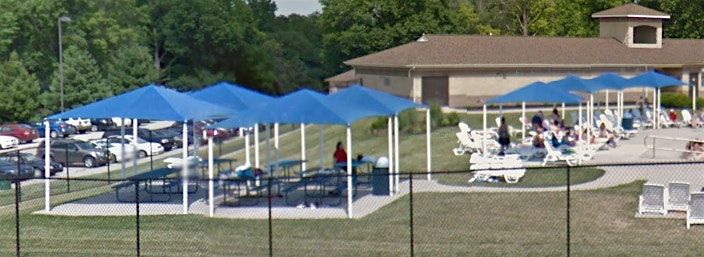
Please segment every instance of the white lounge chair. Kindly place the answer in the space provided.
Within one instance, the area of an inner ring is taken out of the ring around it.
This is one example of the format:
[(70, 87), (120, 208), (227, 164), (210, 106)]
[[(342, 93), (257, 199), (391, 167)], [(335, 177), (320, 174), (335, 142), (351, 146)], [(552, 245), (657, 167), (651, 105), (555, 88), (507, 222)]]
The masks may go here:
[(648, 213), (656, 213), (666, 215), (667, 211), (665, 201), (667, 193), (664, 186), (656, 184), (644, 184), (642, 193), (639, 197), (639, 203), (638, 212), (639, 214)]
[(660, 120), (659, 118), (660, 125), (664, 128), (667, 128), (676, 126), (680, 125), (678, 123), (673, 121), (663, 112), (661, 112), (659, 116)]
[(468, 133), (470, 133), (471, 130), (469, 126), (464, 122), (460, 122), (459, 121), (458, 126), (461, 132)]
[(569, 166), (571, 166), (579, 162), (579, 158), (576, 156), (572, 154), (564, 154), (560, 151), (559, 150), (555, 150), (551, 144), (547, 139), (545, 143), (544, 142), (546, 152), (547, 152), (542, 164), (544, 166), (549, 162), (558, 162), (562, 161), (566, 162)]
[(525, 169), (518, 155), (492, 156), (486, 156), (479, 153), (473, 153), (470, 158), (470, 170), (474, 172), (474, 176), (467, 181), (471, 183), (477, 180), (485, 181), (492, 177), (503, 177), (507, 183), (517, 183), (525, 174)]
[(692, 116), (688, 110), (684, 109), (681, 111), (682, 117), (682, 121), (680, 122), (680, 126), (688, 126), (692, 125)]
[(463, 132), (459, 132), (455, 134), (458, 139), (459, 146), (458, 147), (453, 149), (453, 153), (457, 156), (463, 155), (466, 153), (471, 153), (475, 151), (477, 151), (477, 149), (481, 149), (481, 145), (477, 145), (476, 142), (472, 141), (470, 138), (468, 133)]
[(687, 211), (689, 205), (690, 195), (690, 184), (682, 182), (670, 182), (668, 185), (668, 194), (667, 211)]
[(691, 198), (687, 212), (687, 219), (686, 223), (688, 230), (692, 224), (704, 224), (704, 193), (699, 192), (691, 194)]

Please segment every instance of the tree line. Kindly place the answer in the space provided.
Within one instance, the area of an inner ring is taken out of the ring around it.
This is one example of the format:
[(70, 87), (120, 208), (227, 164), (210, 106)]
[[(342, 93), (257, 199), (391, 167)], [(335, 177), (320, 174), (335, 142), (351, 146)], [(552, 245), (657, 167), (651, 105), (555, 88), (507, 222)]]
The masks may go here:
[[(598, 36), (598, 23), (589, 17), (592, 13), (630, 2), (626, 0), (320, 0), (322, 11), (307, 15), (276, 16), (277, 5), (271, 0), (0, 0), (0, 90), (3, 96), (0, 102), (0, 122), (36, 119), (59, 110), (59, 80), (58, 17), (69, 16), (71, 21), (62, 23), (65, 103), (68, 109), (130, 90), (148, 83), (165, 83), (184, 91), (195, 90), (220, 80), (233, 81), (273, 95), (284, 94), (302, 86), (324, 90), (323, 79), (347, 69), (342, 62), (346, 60), (413, 41), (425, 33), (501, 35)], [(641, 0), (639, 4), (670, 13), (673, 18), (665, 25), (664, 36), (676, 38), (701, 38), (704, 34), (703, 22), (704, 0)]]

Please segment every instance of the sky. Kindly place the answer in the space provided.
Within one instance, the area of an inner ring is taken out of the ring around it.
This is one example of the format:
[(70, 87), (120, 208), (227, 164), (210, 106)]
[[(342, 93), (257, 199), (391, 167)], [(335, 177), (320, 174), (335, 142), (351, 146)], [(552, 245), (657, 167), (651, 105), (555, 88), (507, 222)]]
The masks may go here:
[(316, 0), (275, 0), (278, 8), (277, 15), (286, 15), (294, 13), (305, 15), (312, 13), (316, 11), (320, 11), (321, 9), (320, 3)]

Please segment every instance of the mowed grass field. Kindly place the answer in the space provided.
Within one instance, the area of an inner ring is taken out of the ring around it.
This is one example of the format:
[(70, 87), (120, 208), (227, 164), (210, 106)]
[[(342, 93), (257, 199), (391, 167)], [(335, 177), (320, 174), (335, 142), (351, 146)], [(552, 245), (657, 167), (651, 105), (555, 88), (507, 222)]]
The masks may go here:
[[(418, 193), (413, 196), (415, 252), (417, 256), (564, 256), (566, 251), (566, 200), (564, 192), (546, 193)], [(573, 256), (697, 256), (704, 251), (704, 227), (697, 227), (687, 230), (683, 220), (649, 219), (635, 219), (634, 215), (642, 181), (609, 189), (572, 193), (571, 234)], [(409, 196), (405, 197), (362, 219), (353, 220), (273, 220), (273, 256), (409, 256)], [(179, 216), (141, 217), (141, 243), (143, 256), (266, 256), (268, 252), (268, 225), (266, 220), (241, 220), (213, 219), (195, 215)], [(135, 217), (84, 217), (78, 218), (31, 215), (24, 213), (22, 217), (22, 241), (23, 256), (127, 256), (135, 254)], [(10, 215), (4, 215), (0, 220), (0, 256), (14, 255), (14, 221)]]
[[(564, 256), (566, 252), (566, 192), (546, 192), (542, 193), (417, 193), (413, 195), (415, 256)], [(573, 256), (696, 256), (704, 252), (704, 226), (686, 230), (683, 220), (649, 219), (633, 218), (643, 181), (608, 189), (572, 193), (571, 234)], [(409, 196), (405, 196), (366, 217), (356, 220), (273, 220), (273, 256), (410, 256)], [(268, 220), (239, 220), (208, 218), (198, 215), (179, 216), (141, 216), (140, 236), (142, 256), (268, 256)], [(29, 202), (21, 204), (21, 247), (23, 256), (134, 256), (136, 252), (135, 217), (59, 217), (30, 214), (41, 207), (41, 203)], [(455, 127), (436, 129), (433, 134), (433, 169), (443, 171), (468, 171), (468, 156), (454, 156), (450, 150), (456, 146)], [(387, 155), (386, 132), (372, 133), (369, 129), (370, 119), (353, 125), (353, 154)], [(425, 172), (425, 134), (401, 136), (401, 169), (405, 172)], [(14, 256), (15, 244), (14, 205), (0, 209), (0, 256)], [(325, 126), (324, 165), (330, 165), (335, 142), (345, 140), (343, 127)], [(526, 180), (522, 186), (558, 186), (564, 177), (562, 172), (546, 170)], [(294, 131), (281, 139), (281, 159), (299, 159), (299, 133)], [(306, 132), (309, 167), (317, 166), (319, 157), (318, 128), (310, 125)], [(90, 189), (54, 198), (55, 203), (111, 191), (109, 186), (85, 186)], [(574, 183), (587, 181), (601, 175), (599, 170), (586, 170), (572, 177)], [(462, 184), (470, 175), (435, 175), (439, 181)], [(462, 116), (473, 128), (482, 126), (478, 116)], [(261, 144), (261, 163), (266, 161), (266, 144)], [(72, 187), (81, 187), (80, 183), (98, 183), (94, 182), (72, 182)], [(237, 159), (244, 160), (243, 154), (235, 154)]]

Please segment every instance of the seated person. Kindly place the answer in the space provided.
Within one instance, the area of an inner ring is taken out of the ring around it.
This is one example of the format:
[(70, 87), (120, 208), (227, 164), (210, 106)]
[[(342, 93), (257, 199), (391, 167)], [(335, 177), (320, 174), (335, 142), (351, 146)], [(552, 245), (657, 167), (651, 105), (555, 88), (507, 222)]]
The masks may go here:
[(552, 132), (551, 133), (551, 141), (550, 139), (553, 148), (555, 148), (559, 147), (561, 143), (560, 142), (556, 133)]
[(555, 120), (553, 120), (553, 123), (549, 126), (549, 130), (554, 133), (558, 133), (561, 129), (559, 121)]
[(540, 127), (536, 128), (537, 132), (535, 136), (533, 137), (532, 141), (533, 147), (540, 148), (545, 148), (543, 134), (543, 129)]
[(538, 127), (541, 127), (543, 123), (543, 120), (542, 111), (540, 111), (534, 115), (531, 119), (531, 126), (532, 126), (534, 130)]
[(558, 121), (558, 123), (561, 119), (561, 118), (556, 107), (554, 108), (553, 108), (551, 116), (552, 121), (555, 122), (553, 121)]
[(589, 144), (593, 144), (596, 143), (596, 138), (593, 136), (589, 137), (588, 130), (588, 128), (584, 128), (583, 132), (582, 133), (581, 138), (585, 140), (585, 141), (589, 139)]
[(676, 113), (674, 109), (670, 109), (670, 111), (668, 113), (669, 119), (673, 122), (677, 122), (677, 120), (678, 118)]
[(690, 151), (688, 155), (690, 160), (695, 160), (697, 161), (704, 160), (704, 143), (699, 142), (698, 138), (696, 141), (691, 141), (687, 143), (686, 150)]
[(615, 137), (612, 132), (606, 129), (605, 123), (601, 123), (601, 124), (599, 127), (599, 134), (598, 132), (599, 138), (606, 138), (607, 140), (606, 144), (612, 147), (616, 147), (616, 141)]
[(576, 141), (572, 136), (572, 132), (571, 130), (567, 130), (562, 137), (561, 144), (564, 145), (571, 147), (577, 146), (576, 145)]

